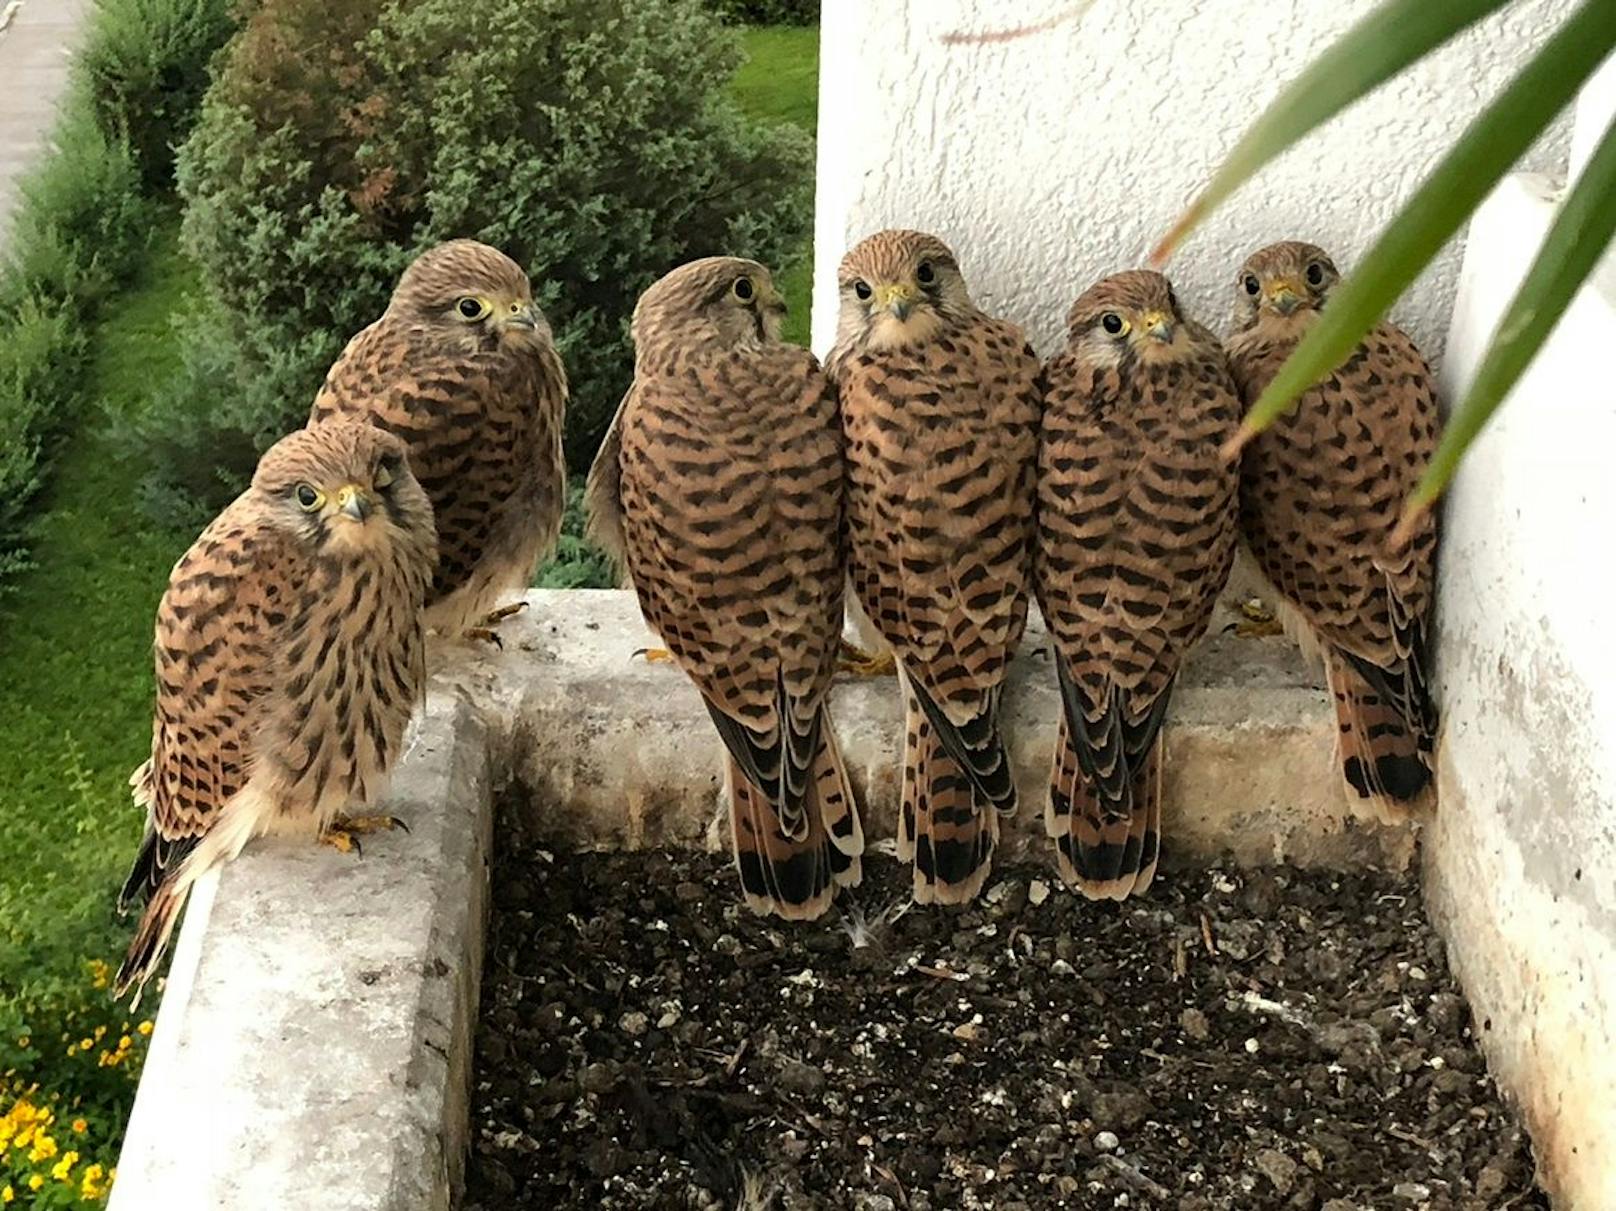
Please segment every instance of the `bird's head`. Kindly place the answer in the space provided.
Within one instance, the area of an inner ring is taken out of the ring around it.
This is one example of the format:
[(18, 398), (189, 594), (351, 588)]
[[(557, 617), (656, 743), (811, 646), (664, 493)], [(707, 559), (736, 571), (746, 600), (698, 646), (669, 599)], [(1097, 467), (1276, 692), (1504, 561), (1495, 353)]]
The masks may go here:
[(974, 308), (955, 254), (939, 238), (922, 232), (897, 229), (881, 231), (864, 239), (846, 254), (838, 269), (839, 304), (837, 346), (862, 352), (918, 345), (934, 336), (951, 321), (969, 315)]
[(728, 350), (758, 346), (779, 341), (786, 305), (767, 268), (754, 261), (731, 257), (710, 257), (683, 264), (656, 281), (641, 295), (633, 314), (632, 331), (639, 363), (669, 348), (690, 351), (706, 348)]
[(1168, 278), (1156, 272), (1136, 270), (1113, 274), (1088, 289), (1075, 301), (1068, 314), (1068, 348), (1086, 363), (1098, 367), (1123, 369), (1138, 363), (1170, 362), (1187, 358), (1195, 349), (1202, 330), (1188, 323)]
[(1322, 308), (1340, 275), (1327, 253), (1315, 245), (1296, 241), (1285, 241), (1268, 246), (1253, 254), (1243, 265), (1236, 281), (1236, 327), (1244, 330), (1260, 323), (1288, 325), (1305, 323)]
[(452, 347), (470, 352), (545, 346), (552, 340), (549, 325), (534, 300), (528, 278), (518, 264), (502, 252), (478, 241), (461, 239), (440, 244), (421, 254), (405, 271), (394, 292), (388, 310), (413, 325), (427, 329)]
[(402, 542), (414, 547), (435, 548), (435, 534), (429, 500), (410, 469), (405, 446), (397, 437), (361, 421), (329, 421), (288, 434), (263, 454), (253, 477), (252, 491), (274, 511), (282, 530), (295, 534), (319, 553), (348, 554), (385, 551)]

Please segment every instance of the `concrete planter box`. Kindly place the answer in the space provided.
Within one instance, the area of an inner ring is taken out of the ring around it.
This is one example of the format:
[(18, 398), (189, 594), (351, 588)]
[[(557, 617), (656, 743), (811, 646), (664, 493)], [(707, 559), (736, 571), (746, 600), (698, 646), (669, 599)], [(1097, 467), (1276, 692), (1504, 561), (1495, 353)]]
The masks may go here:
[[(728, 844), (721, 822), (721, 745), (683, 674), (631, 658), (650, 639), (627, 592), (532, 593), (529, 610), (504, 627), (505, 652), (444, 651), (387, 804), (412, 830), (370, 839), (360, 859), (323, 849), (259, 844), (198, 889), (181, 934), (111, 1202), (114, 1211), (142, 1208), (449, 1208), (460, 1178), (467, 1133), (466, 1104), (486, 908), (488, 853), (496, 796), (529, 816), (525, 823), (561, 850)], [(1329, 761), (1334, 719), (1313, 675), (1284, 640), (1211, 636), (1184, 674), (1169, 724), (1168, 861), (1404, 866), (1414, 854), (1412, 834), (1352, 816)], [(1032, 628), (1017, 663), (1007, 717), (1018, 776), (1029, 806), (1007, 827), (1005, 856), (1048, 861), (1040, 816), (1058, 707), (1042, 627)], [(837, 685), (833, 710), (873, 842), (893, 834), (900, 711), (894, 682), (884, 679)], [(173, 1124), (187, 1123), (180, 1147)]]

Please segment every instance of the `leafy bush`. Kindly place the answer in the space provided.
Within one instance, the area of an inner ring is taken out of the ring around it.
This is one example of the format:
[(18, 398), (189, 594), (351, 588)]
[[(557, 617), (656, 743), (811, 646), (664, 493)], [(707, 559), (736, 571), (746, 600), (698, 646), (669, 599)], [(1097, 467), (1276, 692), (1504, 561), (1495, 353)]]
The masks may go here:
[(619, 579), (609, 558), (586, 538), (587, 516), (583, 500), (583, 485), (575, 481), (570, 485), (562, 530), (552, 557), (538, 569), (534, 582), (535, 587), (545, 589), (605, 588), (620, 588)]
[(0, 306), (12, 313), (28, 297), (95, 307), (138, 261), (152, 213), (140, 195), (136, 168), (126, 148), (99, 129), (78, 94), (73, 96), (53, 135), (55, 153), (44, 158), (23, 181), (0, 273)]
[(142, 246), (149, 209), (136, 192), (136, 173), (126, 150), (105, 138), (81, 105), (70, 105), (56, 135), (57, 153), (25, 180), (8, 242), (9, 255), (0, 268), (0, 588), (27, 564), (25, 553), (29, 507), (43, 479), (45, 451), (75, 410), (84, 362), (87, 323), (112, 290), (132, 270)]
[(736, 23), (752, 25), (817, 25), (820, 20), (820, 0), (710, 0), (712, 7), (727, 20)]
[(29, 505), (44, 478), (50, 445), (79, 410), (86, 344), (99, 309), (129, 278), (142, 259), (172, 161), (171, 144), (187, 130), (206, 78), (207, 60), (229, 31), (228, 0), (99, 0), (52, 139), (55, 148), (24, 178), (0, 268), (0, 588), (26, 564), (25, 543)]
[(172, 183), (174, 154), (189, 132), (207, 85), (209, 61), (233, 30), (230, 0), (104, 0), (80, 51), (76, 66), (87, 90), (90, 107), (101, 130), (128, 145), (147, 192), (169, 189)]
[[(207, 311), (188, 326), (185, 380), (142, 428), (142, 444), (159, 466), (157, 494), (193, 497), (199, 512), (220, 504), (251, 469), (251, 453), (302, 419), (326, 369), (346, 339), (381, 312), (398, 273), (421, 248), (467, 234), (501, 247), (526, 266), (556, 333), (574, 387), (566, 449), (575, 468), (587, 464), (631, 374), (626, 325), (638, 292), (669, 267), (694, 256), (731, 251), (777, 261), (810, 223), (811, 144), (797, 132), (752, 124), (738, 114), (724, 89), (740, 58), (739, 42), (707, 11), (680, 0), (394, 0), (262, 0), (221, 58), (200, 121), (179, 157), (185, 246), (203, 269)], [(317, 41), (324, 54), (298, 53)]]
[(72, 326), (65, 308), (28, 297), (4, 321), (4, 340), (0, 342), (0, 584), (27, 564), (23, 555), (28, 505), (39, 486), (39, 449), (52, 428), (53, 410), (64, 389), (63, 375), (71, 376), (82, 360), (83, 342)]

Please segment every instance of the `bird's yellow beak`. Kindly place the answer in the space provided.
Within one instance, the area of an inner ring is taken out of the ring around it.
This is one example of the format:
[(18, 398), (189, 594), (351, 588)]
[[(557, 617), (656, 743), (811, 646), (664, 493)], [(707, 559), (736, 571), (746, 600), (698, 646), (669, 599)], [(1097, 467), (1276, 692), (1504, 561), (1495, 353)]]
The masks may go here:
[(1268, 284), (1263, 293), (1262, 300), (1264, 304), (1282, 316), (1290, 316), (1302, 302), (1303, 292), (1297, 283), (1288, 279), (1280, 279)]
[(506, 326), (533, 331), (538, 327), (538, 319), (535, 307), (532, 302), (513, 301), (507, 305), (503, 321)]
[(771, 282), (762, 286), (759, 291), (758, 298), (759, 303), (763, 309), (785, 313), (788, 308), (783, 294)]
[(1150, 311), (1141, 316), (1141, 326), (1151, 338), (1163, 343), (1169, 343), (1173, 340), (1175, 329), (1171, 316), (1161, 311)]
[(368, 493), (358, 485), (350, 484), (342, 487), (338, 492), (335, 499), (339, 513), (355, 521), (364, 522), (373, 510), (374, 502)]
[(895, 283), (877, 287), (874, 292), (874, 301), (877, 309), (890, 311), (901, 322), (907, 319), (918, 298), (918, 293), (914, 287), (907, 283)]

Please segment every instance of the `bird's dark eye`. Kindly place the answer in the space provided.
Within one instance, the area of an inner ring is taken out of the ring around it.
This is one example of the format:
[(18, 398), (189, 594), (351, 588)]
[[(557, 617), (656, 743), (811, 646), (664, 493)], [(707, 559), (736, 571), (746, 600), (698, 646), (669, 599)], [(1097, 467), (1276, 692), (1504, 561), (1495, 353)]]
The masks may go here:
[(735, 297), (744, 302), (754, 298), (754, 286), (748, 277), (743, 276), (736, 279), (732, 287), (733, 292)]
[(1243, 280), (1243, 286), (1247, 294), (1254, 297), (1260, 293), (1260, 283), (1256, 276), (1251, 274), (1246, 274)]
[(918, 282), (923, 285), (931, 285), (935, 279), (935, 273), (933, 267), (929, 261), (922, 261), (917, 268), (916, 275)]
[(306, 483), (301, 483), (295, 489), (295, 497), (300, 507), (306, 511), (313, 511), (321, 505), (322, 495), (312, 486)]
[(1324, 278), (1324, 271), (1322, 265), (1318, 262), (1312, 262), (1307, 267), (1305, 274), (1308, 284), (1315, 287), (1322, 285)]
[(862, 301), (868, 301), (872, 296), (872, 290), (869, 284), (862, 280), (856, 280), (853, 285), (854, 292), (858, 299)]
[(1123, 319), (1117, 313), (1105, 313), (1102, 317), (1101, 322), (1102, 326), (1107, 333), (1114, 335), (1120, 334), (1125, 327)]
[(483, 318), (489, 313), (490, 309), (484, 301), (475, 297), (467, 296), (459, 299), (456, 304), (456, 310), (463, 319), (473, 321)]

